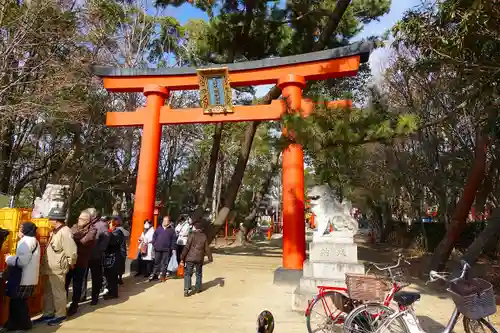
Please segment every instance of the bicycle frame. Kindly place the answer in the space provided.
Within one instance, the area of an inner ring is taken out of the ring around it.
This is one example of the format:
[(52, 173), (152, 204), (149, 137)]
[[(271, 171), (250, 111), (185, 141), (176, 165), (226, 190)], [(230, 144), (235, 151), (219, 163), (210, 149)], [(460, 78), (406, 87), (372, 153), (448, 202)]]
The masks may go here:
[[(328, 317), (332, 319), (335, 323), (342, 324), (346, 315), (346, 313), (340, 310), (333, 313), (330, 309), (323, 296), (329, 291), (335, 291), (345, 294), (347, 298), (348, 292), (347, 288), (341, 287), (318, 286), (319, 293), (315, 297), (312, 301), (310, 301), (305, 313), (306, 317), (310, 315), (312, 306), (317, 300), (319, 298), (321, 299), (323, 307)], [(389, 292), (386, 296), (382, 305), (389, 306), (393, 298), (395, 293), (402, 289), (397, 283), (392, 283), (392, 286)]]
[(343, 318), (339, 318), (339, 317), (344, 315), (344, 311), (337, 311), (339, 312), (337, 316), (333, 317), (332, 311), (329, 308), (324, 299), (324, 295), (329, 291), (334, 291), (339, 292), (346, 295), (347, 298), (348, 291), (347, 288), (341, 287), (319, 286), (318, 285), (318, 289), (319, 293), (310, 301), (306, 310), (305, 315), (306, 316), (310, 315), (313, 304), (316, 302), (319, 297), (322, 301), (323, 308), (328, 311), (328, 315), (335, 323), (338, 319), (340, 324), (341, 323), (343, 322)]
[[(413, 308), (413, 306), (410, 306), (405, 309), (397, 312), (388, 317), (374, 333), (378, 333), (382, 332), (394, 321), (398, 318), (405, 316), (406, 314), (410, 314), (415, 321), (418, 327), (419, 331), (425, 333), (421, 326)], [(452, 333), (453, 330), (458, 321), (460, 314), (456, 307), (455, 307), (453, 312), (446, 326), (440, 333)], [(410, 333), (411, 331), (410, 327), (409, 329)]]

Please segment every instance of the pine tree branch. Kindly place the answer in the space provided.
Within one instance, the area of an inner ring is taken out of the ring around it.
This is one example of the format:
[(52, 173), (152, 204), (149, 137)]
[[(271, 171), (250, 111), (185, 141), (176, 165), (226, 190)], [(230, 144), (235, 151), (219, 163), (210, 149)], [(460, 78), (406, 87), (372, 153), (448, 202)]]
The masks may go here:
[(351, 1), (352, 0), (338, 0), (335, 9), (331, 15), (327, 23), (318, 40), (313, 47), (313, 51), (318, 51), (322, 50), (328, 46), (328, 42), (331, 37), (334, 33), (338, 26), (341, 20)]
[[(351, 141), (342, 139), (336, 140), (322, 147), (322, 149), (326, 149), (333, 148), (344, 145), (355, 146), (363, 145), (365, 144), (381, 142), (390, 141), (398, 138), (407, 137), (413, 135), (410, 133), (395, 133), (388, 137), (374, 137), (368, 138), (364, 137), (360, 139)], [(452, 116), (455, 114), (450, 113), (449, 114), (434, 121), (426, 123), (418, 127), (414, 132), (415, 133), (419, 132), (427, 128), (430, 128), (442, 124)]]

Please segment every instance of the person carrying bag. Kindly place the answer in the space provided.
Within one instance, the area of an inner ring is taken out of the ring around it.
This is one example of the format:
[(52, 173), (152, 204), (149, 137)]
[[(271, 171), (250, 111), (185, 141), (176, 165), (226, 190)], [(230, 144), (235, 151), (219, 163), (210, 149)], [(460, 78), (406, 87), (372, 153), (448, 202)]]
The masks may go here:
[[(20, 291), (22, 278), (23, 274), (23, 268), (20, 262), (19, 257), (15, 257), (14, 265), (8, 267), (4, 278), (6, 281), (5, 295), (11, 298), (17, 297)], [(28, 264), (31, 262), (31, 258), (33, 257), (34, 253), (38, 248), (38, 242), (31, 253), (30, 261)]]
[(19, 241), (17, 247), (15, 256), (8, 255), (4, 258), (7, 265), (6, 280), (6, 296), (10, 297), (9, 306), (9, 316), (4, 328), (9, 331), (30, 330), (32, 326), (27, 300), (32, 294), (39, 280), (40, 258), (40, 247), (36, 237), (36, 225), (31, 222), (26, 222), (21, 225), (18, 235)]
[(178, 268), (178, 264), (177, 259), (176, 252), (177, 251), (173, 250), (168, 264), (167, 271), (173, 273), (177, 272)]

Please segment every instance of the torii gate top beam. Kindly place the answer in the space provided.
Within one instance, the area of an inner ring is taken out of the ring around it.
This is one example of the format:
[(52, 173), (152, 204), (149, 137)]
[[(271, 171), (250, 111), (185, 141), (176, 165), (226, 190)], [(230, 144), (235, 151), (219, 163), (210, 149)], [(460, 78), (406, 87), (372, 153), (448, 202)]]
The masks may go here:
[[(369, 55), (373, 48), (373, 42), (359, 42), (344, 47), (286, 57), (265, 59), (253, 61), (210, 66), (210, 68), (228, 68), (231, 87), (270, 84), (276, 84), (279, 79), (291, 73), (302, 76), (307, 80), (320, 80), (335, 77), (354, 76), (357, 72), (360, 64), (368, 61)], [(199, 80), (196, 68), (190, 67), (164, 68), (122, 68), (99, 66), (92, 66), (93, 73), (103, 79), (105, 89), (114, 92), (142, 92), (145, 86), (155, 84), (166, 87), (170, 90), (193, 90), (199, 88)]]

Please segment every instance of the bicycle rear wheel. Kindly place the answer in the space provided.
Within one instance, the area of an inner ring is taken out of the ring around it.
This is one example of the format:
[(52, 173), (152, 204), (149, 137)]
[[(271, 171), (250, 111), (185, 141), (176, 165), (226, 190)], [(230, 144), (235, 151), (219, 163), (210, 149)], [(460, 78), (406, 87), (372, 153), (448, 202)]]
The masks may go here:
[[(345, 321), (343, 331), (345, 333), (370, 333), (375, 332), (386, 319), (396, 312), (394, 310), (382, 304), (376, 303), (368, 303), (360, 306), (350, 312)], [(384, 328), (383, 333), (408, 333), (409, 331), (402, 318), (398, 317), (385, 328)]]
[(479, 320), (473, 320), (466, 317), (463, 317), (463, 326), (466, 333), (484, 333), (488, 332), (497, 333), (497, 330), (492, 326), (490, 322), (483, 318)]
[(320, 296), (316, 296), (309, 308), (309, 311), (306, 315), (306, 324), (309, 333), (324, 332), (332, 332), (336, 326), (342, 324), (347, 314), (340, 308), (339, 301), (344, 304), (344, 301), (350, 302), (350, 299), (341, 293), (334, 291), (329, 291)]

